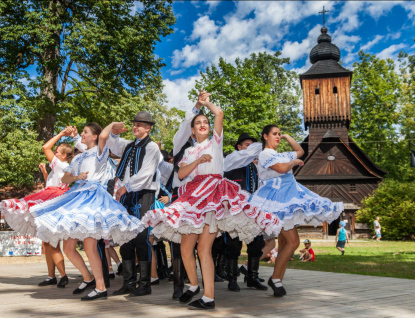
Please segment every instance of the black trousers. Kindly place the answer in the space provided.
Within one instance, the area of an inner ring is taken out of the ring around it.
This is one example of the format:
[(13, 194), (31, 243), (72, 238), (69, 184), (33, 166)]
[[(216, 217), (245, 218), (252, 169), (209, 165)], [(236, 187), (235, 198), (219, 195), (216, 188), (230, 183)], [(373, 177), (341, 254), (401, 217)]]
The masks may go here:
[[(181, 244), (179, 243), (175, 243), (170, 241), (169, 244), (170, 244), (171, 256), (172, 259), (181, 259)], [(171, 199), (172, 203), (176, 200), (178, 199), (178, 189), (177, 187), (173, 189), (172, 193), (172, 197)]]
[[(143, 232), (139, 233), (134, 239), (120, 246), (120, 253), (123, 260), (135, 260), (135, 256), (137, 255), (138, 261), (151, 261), (151, 257), (152, 253), (151, 244), (149, 241), (149, 230), (147, 227)], [(127, 193), (122, 196), (120, 202), (126, 208), (130, 215), (133, 215), (140, 219), (144, 216), (146, 212), (150, 210), (155, 201), (155, 191), (144, 191)]]
[[(238, 237), (232, 239), (227, 232), (223, 236), (225, 237), (224, 240), (226, 247), (225, 255), (227, 259), (238, 259), (241, 254), (242, 244)], [(248, 257), (262, 257), (262, 248), (266, 245), (262, 235), (256, 237), (251, 243), (247, 244), (247, 249)]]

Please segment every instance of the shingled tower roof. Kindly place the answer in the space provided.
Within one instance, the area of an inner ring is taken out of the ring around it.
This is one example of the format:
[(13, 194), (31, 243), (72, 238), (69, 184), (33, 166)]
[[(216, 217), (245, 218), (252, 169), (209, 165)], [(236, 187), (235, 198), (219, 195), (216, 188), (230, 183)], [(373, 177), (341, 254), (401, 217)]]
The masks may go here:
[(327, 33), (327, 28), (323, 27), (321, 30), (321, 34), (318, 38), (318, 44), (314, 47), (312, 49), (309, 56), (310, 58), (310, 62), (313, 64), (309, 70), (301, 75), (300, 76), (300, 80), (303, 78), (323, 77), (342, 76), (351, 76), (352, 72), (346, 69), (339, 64), (340, 56), (341, 56), (339, 48), (335, 45), (331, 43), (331, 37)]

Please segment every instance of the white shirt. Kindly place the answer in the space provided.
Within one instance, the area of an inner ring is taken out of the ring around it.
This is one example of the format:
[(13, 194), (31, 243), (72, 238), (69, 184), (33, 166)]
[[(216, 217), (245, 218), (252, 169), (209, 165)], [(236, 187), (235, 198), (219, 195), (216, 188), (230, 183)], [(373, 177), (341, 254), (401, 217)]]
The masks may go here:
[(375, 220), (374, 223), (374, 229), (377, 230), (377, 225), (379, 227), (378, 230), (380, 231), (381, 230), (381, 226), (379, 222), (380, 221)]
[(60, 161), (55, 155), (49, 165), (52, 171), (49, 174), (46, 181), (46, 187), (51, 187), (49, 186), (57, 187), (66, 188), (68, 185), (64, 183), (60, 182), (65, 173), (63, 170), (69, 166), (69, 163)]
[[(278, 163), (287, 163), (293, 160), (297, 159), (297, 154), (295, 151), (291, 152), (287, 152), (279, 153), (272, 149), (266, 148), (258, 155), (258, 176), (261, 181), (265, 181), (283, 175), (274, 170), (268, 168)], [(291, 170), (286, 173), (293, 173)]]
[(98, 145), (88, 150), (86, 150), (82, 153), (75, 156), (71, 163), (68, 167), (64, 169), (64, 172), (68, 172), (74, 176), (78, 176), (82, 172), (88, 172), (87, 179), (89, 181), (99, 181), (103, 184), (105, 181), (105, 176), (107, 164), (109, 153), (109, 149), (106, 145), (104, 148), (101, 155), (99, 155), (99, 150)]
[(224, 169), (223, 150), (223, 130), (219, 137), (214, 129), (213, 132), (213, 138), (211, 139), (208, 138), (201, 143), (194, 147), (187, 148), (184, 155), (183, 159), (179, 162), (179, 166), (183, 163), (190, 164), (201, 157), (202, 155), (207, 154), (212, 155), (212, 161), (204, 163), (198, 165), (189, 175), (192, 181), (197, 175), (215, 174), (219, 174), (223, 176)]
[[(188, 140), (192, 133), (191, 126), (191, 122), (195, 116), (199, 114), (200, 110), (193, 106), (193, 109), (186, 112), (185, 119), (181, 124), (173, 139), (173, 156), (177, 155)], [(174, 172), (172, 188), (180, 187), (191, 180), (187, 177), (182, 180), (178, 179), (178, 173)]]
[[(128, 192), (137, 192), (143, 190), (152, 190), (156, 191), (158, 188), (157, 182), (153, 180), (160, 162), (160, 153), (158, 145), (155, 142), (151, 141), (146, 145), (146, 153), (143, 159), (142, 166), (138, 173), (130, 177), (130, 165), (127, 166), (123, 180), (118, 179), (118, 188), (125, 186)], [(111, 133), (106, 143), (112, 153), (121, 157), (127, 145), (131, 143), (131, 142)]]
[(162, 154), (160, 152), (160, 163), (158, 167), (158, 169), (160, 173), (160, 179), (161, 183), (165, 186), (173, 170), (174, 165), (168, 162), (164, 161), (164, 158)]
[(254, 159), (258, 157), (262, 150), (262, 143), (257, 142), (250, 145), (247, 149), (241, 150), (236, 150), (234, 151), (224, 159), (224, 171), (229, 171), (237, 169), (242, 168), (253, 162)]
[(80, 151), (81, 152), (83, 152), (87, 150), (87, 145), (83, 144), (81, 141), (82, 139), (80, 135), (79, 134), (77, 135), (73, 138), (74, 140), (74, 147)]

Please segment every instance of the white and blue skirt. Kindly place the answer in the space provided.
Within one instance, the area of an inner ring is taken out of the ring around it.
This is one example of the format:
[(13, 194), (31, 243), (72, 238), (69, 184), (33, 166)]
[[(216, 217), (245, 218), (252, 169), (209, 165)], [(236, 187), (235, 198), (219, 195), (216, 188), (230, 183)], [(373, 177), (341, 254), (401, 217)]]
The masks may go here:
[(249, 202), (253, 205), (266, 212), (272, 213), (278, 216), (282, 223), (284, 230), (289, 230), (298, 225), (313, 225), (315, 227), (324, 222), (330, 223), (338, 218), (344, 209), (343, 202), (333, 202), (327, 198), (321, 197), (295, 181), (294, 174), (288, 173), (279, 177), (273, 178), (265, 181), (263, 185), (250, 197)]
[(139, 219), (129, 214), (123, 205), (113, 199), (99, 181), (77, 181), (73, 187), (63, 195), (30, 208), (30, 212), (35, 219), (35, 223), (37, 230), (37, 235), (42, 241), (47, 242), (54, 246), (58, 244), (59, 240), (64, 240), (69, 238), (83, 240), (87, 238), (101, 239), (108, 239), (112, 238), (115, 243), (122, 244), (127, 242), (134, 238), (146, 228)]

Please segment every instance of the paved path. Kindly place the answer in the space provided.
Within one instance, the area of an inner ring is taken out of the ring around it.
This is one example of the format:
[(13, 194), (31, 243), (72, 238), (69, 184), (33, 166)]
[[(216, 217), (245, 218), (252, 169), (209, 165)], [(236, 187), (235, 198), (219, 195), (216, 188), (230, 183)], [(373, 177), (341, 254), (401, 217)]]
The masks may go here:
[[(234, 317), (242, 318), (255, 316), (266, 317), (346, 317), (398, 317), (403, 318), (415, 317), (415, 280), (388, 278), (299, 270), (287, 270), (284, 284), (289, 295), (280, 299), (272, 297), (271, 291), (260, 291), (247, 289), (245, 284), (240, 281), (241, 293), (228, 292), (226, 283), (216, 283), (216, 310), (208, 312), (191, 311), (171, 299), (172, 283), (163, 280), (159, 286), (153, 286), (153, 295), (141, 297), (112, 296), (105, 301), (81, 302), (78, 296), (73, 296), (72, 292), (82, 280), (75, 268), (67, 262), (67, 267), (70, 278), (70, 285), (64, 289), (53, 287), (37, 287), (37, 283), (45, 278), (46, 264), (0, 265), (0, 317), (99, 317), (103, 318), (128, 317)], [(118, 277), (111, 282), (110, 292), (121, 286), (122, 278)], [(260, 272), (264, 278), (268, 278), (273, 270), (268, 267), (261, 267)]]

